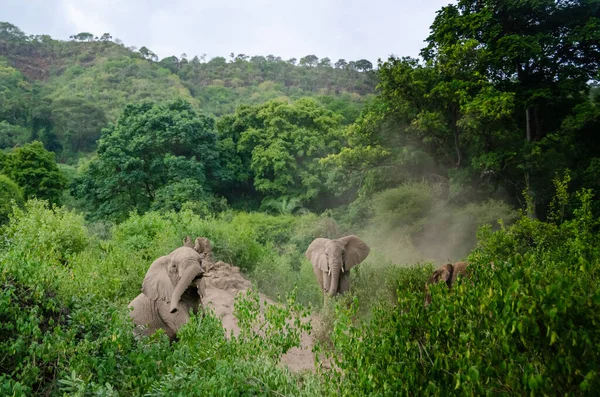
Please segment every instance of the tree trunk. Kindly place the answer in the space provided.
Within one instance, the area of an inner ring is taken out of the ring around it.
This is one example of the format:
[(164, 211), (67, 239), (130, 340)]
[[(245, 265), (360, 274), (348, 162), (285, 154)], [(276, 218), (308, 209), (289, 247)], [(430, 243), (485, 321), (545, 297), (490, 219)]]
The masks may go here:
[(532, 108), (530, 107), (526, 107), (525, 112), (526, 110), (526, 136), (527, 142), (531, 142), (533, 141), (532, 120), (533, 120), (532, 113)]
[(457, 127), (458, 117), (458, 113), (457, 109), (453, 109), (453, 122), (454, 140), (455, 148), (457, 156), (457, 160), (456, 167), (460, 169), (462, 159), (460, 147), (460, 142), (459, 137), (460, 131), (458, 125)]
[[(526, 160), (525, 165), (525, 181), (526, 185), (525, 192), (525, 197), (527, 213), (528, 217), (533, 219), (537, 219), (535, 207), (534, 193), (530, 183), (528, 168), (528, 164)], [(535, 127), (536, 121), (536, 114), (534, 108), (530, 107), (526, 107), (526, 136), (527, 142), (533, 142), (535, 138), (534, 131), (539, 130)]]

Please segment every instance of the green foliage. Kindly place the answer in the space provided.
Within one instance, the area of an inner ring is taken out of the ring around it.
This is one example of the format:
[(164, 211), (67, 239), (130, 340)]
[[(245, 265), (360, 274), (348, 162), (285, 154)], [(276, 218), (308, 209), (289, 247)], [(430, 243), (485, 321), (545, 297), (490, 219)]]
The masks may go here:
[(50, 207), (47, 202), (39, 200), (29, 200), (23, 208), (14, 206), (10, 223), (3, 228), (3, 248), (10, 253), (19, 255), (25, 260), (48, 262), (48, 264), (65, 263), (70, 261), (74, 255), (85, 249), (89, 242), (87, 230), (85, 226), (83, 217), (60, 207)]
[(21, 206), (24, 204), (23, 195), (18, 185), (6, 176), (0, 174), (0, 225), (1, 225), (7, 222), (12, 211), (13, 205)]
[(432, 184), (420, 183), (410, 183), (394, 189), (387, 190), (378, 194), (373, 197), (373, 207), (374, 215), (373, 222), (385, 230), (393, 230), (401, 225), (418, 230), (422, 227), (422, 222), (425, 221), (434, 208), (435, 203), (440, 201), (441, 197), (441, 186)]
[(244, 186), (248, 192), (254, 189), (265, 198), (297, 199), (299, 203), (306, 203), (316, 198), (324, 188), (318, 159), (338, 149), (340, 145), (339, 137), (340, 117), (321, 107), (313, 100), (303, 99), (291, 104), (278, 101), (271, 101), (259, 106), (252, 107), (246, 106), (238, 108), (235, 115), (221, 119), (218, 126), (221, 148), (226, 148), (231, 151), (225, 158), (234, 159), (237, 152), (239, 158), (233, 161), (239, 174), (235, 175), (237, 184)]
[(470, 255), (471, 280), (460, 279), (451, 291), (443, 283), (431, 286), (432, 304), (425, 309), (423, 303), (423, 284), (430, 273), (417, 266), (404, 270), (404, 277), (398, 284), (396, 308), (383, 306), (374, 311), (369, 323), (352, 324), (359, 300), (349, 308), (338, 305), (338, 317), (331, 338), (334, 348), (334, 371), (322, 373), (329, 380), (330, 394), (345, 395), (380, 393), (392, 395), (406, 395), (416, 393), (439, 395), (475, 395), (552, 394), (590, 395), (598, 385), (598, 363), (600, 335), (597, 331), (599, 296), (595, 285), (599, 270), (600, 248), (597, 237), (598, 223), (591, 213), (589, 191), (579, 193), (580, 204), (572, 220), (551, 224), (524, 217), (510, 227), (493, 232), (488, 228), (482, 229), (480, 246)]
[[(276, 365), (281, 357), (289, 348), (299, 345), (300, 331), (309, 329), (306, 310), (295, 302), (295, 292), (288, 295), (284, 304), (268, 304), (258, 307), (255, 292), (237, 298), (235, 305), (241, 328), (240, 336), (228, 338), (218, 318), (209, 311), (204, 319), (193, 317), (179, 332), (177, 342), (170, 344), (163, 332), (138, 341), (134, 338), (126, 307), (127, 303), (138, 294), (143, 276), (152, 259), (144, 258), (144, 252), (149, 255), (163, 248), (161, 254), (181, 244), (166, 237), (179, 233), (189, 233), (189, 228), (212, 227), (190, 213), (185, 215), (186, 223), (174, 213), (164, 218), (150, 212), (142, 217), (137, 215), (113, 231), (114, 240), (98, 241), (87, 234), (82, 217), (58, 208), (52, 210), (40, 201), (30, 201), (24, 210), (17, 210), (4, 232), (2, 240), (6, 244), (0, 252), (0, 353), (4, 358), (0, 363), (0, 389), (3, 395), (62, 394), (97, 395), (218, 395), (225, 391), (237, 395), (265, 395), (275, 392), (296, 395), (321, 395), (320, 386), (311, 375), (299, 377)], [(239, 226), (222, 222), (230, 233)], [(67, 257), (69, 266), (56, 266)]]
[(7, 58), (0, 59), (0, 123), (6, 121), (11, 127), (1, 127), (11, 135), (0, 135), (0, 148), (39, 139), (63, 161), (74, 162), (80, 154), (94, 151), (102, 129), (108, 123), (114, 123), (126, 105), (146, 100), (161, 102), (182, 99), (190, 103), (195, 110), (201, 109), (208, 114), (215, 116), (231, 115), (240, 104), (257, 105), (273, 99), (296, 100), (306, 97), (313, 97), (327, 108), (342, 115), (346, 125), (354, 121), (375, 86), (375, 75), (360, 62), (351, 62), (342, 67), (331, 68), (327, 61), (315, 66), (298, 66), (273, 55), (250, 57), (240, 54), (229, 62), (219, 56), (207, 62), (196, 57), (188, 61), (185, 57), (169, 56), (159, 61), (156, 55), (144, 45), (137, 51), (112, 41), (112, 36), (106, 32), (99, 39), (86, 31), (72, 36), (70, 41), (54, 40), (46, 35), (26, 35), (19, 28), (3, 21), (0, 36), (0, 53)]
[(379, 191), (413, 180), (448, 181), (452, 200), (463, 205), (471, 199), (508, 198), (512, 204), (524, 206), (525, 199), (522, 193), (526, 190), (533, 203), (532, 217), (537, 213), (543, 216), (553, 194), (552, 177), (566, 168), (572, 169), (575, 188), (593, 186), (584, 176), (599, 147), (597, 135), (592, 132), (598, 129), (598, 100), (594, 93), (600, 61), (600, 51), (595, 44), (598, 40), (598, 6), (592, 1), (533, 1), (515, 2), (462, 0), (440, 9), (432, 25), (427, 47), (422, 52), (422, 59), (392, 57), (379, 64), (378, 96), (346, 131), (347, 147), (323, 161), (332, 168), (328, 184), (347, 204), (355, 199), (364, 200)]
[[(232, 113), (241, 104), (255, 105), (278, 98), (286, 98), (297, 100), (303, 97), (312, 97), (329, 104), (325, 106), (344, 115), (348, 124), (352, 122), (357, 114), (355, 109), (360, 109), (364, 102), (364, 96), (372, 93), (376, 84), (373, 72), (360, 72), (353, 62), (345, 67), (333, 68), (325, 64), (320, 64), (315, 67), (307, 64), (296, 65), (295, 62), (285, 61), (273, 55), (249, 57), (243, 54), (238, 54), (230, 63), (221, 57), (216, 57), (207, 62), (202, 62), (197, 58), (187, 63), (183, 63), (179, 60), (179, 75), (182, 81), (199, 100), (202, 108), (218, 116)], [(341, 103), (331, 103), (331, 96), (339, 99)]]
[(54, 153), (47, 151), (41, 142), (35, 140), (34, 142), (14, 149), (2, 162), (0, 171), (8, 176), (21, 187), (25, 198), (29, 199), (35, 197), (55, 203), (59, 202), (63, 192), (66, 187), (66, 179), (61, 173), (56, 163)]
[(147, 102), (127, 106), (117, 123), (104, 130), (99, 145), (97, 157), (90, 162), (77, 184), (76, 194), (86, 201), (94, 218), (123, 219), (130, 210), (146, 211), (151, 208), (178, 209), (186, 201), (209, 201), (213, 177), (226, 181), (226, 175), (220, 173), (212, 119), (197, 114), (189, 104), (182, 100), (163, 104), (154, 104)]
[[(27, 104), (30, 87), (22, 74), (16, 69), (10, 66), (4, 58), (0, 58), (0, 120), (4, 120), (8, 125), (17, 126), (26, 122), (27, 114)], [(22, 137), (20, 133), (13, 137), (0, 134), (3, 138), (0, 142), (0, 149), (10, 147), (11, 142), (10, 138), (17, 139)]]

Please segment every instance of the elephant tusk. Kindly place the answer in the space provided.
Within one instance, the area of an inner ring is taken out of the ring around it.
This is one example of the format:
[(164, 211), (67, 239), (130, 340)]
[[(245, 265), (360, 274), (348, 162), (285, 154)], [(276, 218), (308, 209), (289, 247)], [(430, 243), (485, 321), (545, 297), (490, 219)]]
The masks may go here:
[(331, 276), (331, 268), (329, 268), (328, 272), (328, 276)]

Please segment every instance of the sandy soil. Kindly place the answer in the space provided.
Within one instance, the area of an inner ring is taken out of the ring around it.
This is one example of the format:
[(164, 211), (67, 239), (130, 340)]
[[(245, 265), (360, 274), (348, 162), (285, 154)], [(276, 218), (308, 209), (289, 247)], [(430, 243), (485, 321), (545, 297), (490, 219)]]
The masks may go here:
[[(233, 331), (235, 335), (239, 334), (238, 320), (233, 314), (235, 297), (241, 292), (248, 290), (252, 286), (250, 281), (243, 276), (238, 268), (229, 264), (220, 261), (215, 263), (210, 272), (210, 277), (205, 278), (206, 284), (206, 295), (204, 299), (205, 304), (213, 310), (216, 316), (221, 318), (224, 327), (228, 335)], [(312, 353), (313, 341), (310, 335), (303, 333), (301, 337), (301, 348), (291, 348), (282, 358), (282, 364), (287, 366), (293, 371), (297, 372), (305, 370), (314, 370), (314, 354)], [(271, 304), (276, 303), (264, 295), (259, 293), (261, 303), (267, 302)], [(312, 318), (314, 328), (316, 319)]]

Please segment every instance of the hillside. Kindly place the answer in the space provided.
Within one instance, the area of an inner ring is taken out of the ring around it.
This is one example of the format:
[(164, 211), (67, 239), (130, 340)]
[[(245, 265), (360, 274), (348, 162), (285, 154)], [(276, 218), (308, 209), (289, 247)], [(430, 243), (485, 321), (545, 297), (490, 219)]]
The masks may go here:
[(70, 41), (56, 40), (47, 35), (29, 36), (10, 23), (2, 22), (0, 26), (0, 74), (7, 77), (0, 80), (0, 130), (5, 132), (5, 136), (0, 142), (0, 149), (40, 138), (47, 147), (59, 153), (63, 161), (77, 157), (77, 153), (93, 152), (102, 128), (114, 121), (125, 105), (144, 100), (163, 101), (181, 98), (191, 103), (195, 109), (216, 117), (231, 113), (241, 104), (256, 105), (275, 98), (291, 101), (304, 97), (314, 97), (324, 106), (342, 115), (345, 125), (357, 119), (365, 99), (374, 91), (375, 77), (369, 62), (338, 63), (335, 69), (327, 58), (319, 60), (313, 55), (302, 58), (298, 64), (295, 60), (284, 61), (276, 56), (259, 56), (249, 57), (242, 54), (231, 58), (229, 62), (224, 58), (217, 57), (208, 61), (195, 57), (188, 61), (185, 57), (170, 57), (160, 60), (145, 46), (138, 50), (113, 41), (109, 33), (97, 38), (87, 33), (81, 33), (72, 37)]

